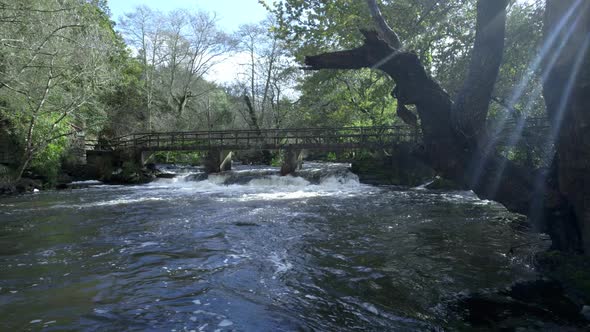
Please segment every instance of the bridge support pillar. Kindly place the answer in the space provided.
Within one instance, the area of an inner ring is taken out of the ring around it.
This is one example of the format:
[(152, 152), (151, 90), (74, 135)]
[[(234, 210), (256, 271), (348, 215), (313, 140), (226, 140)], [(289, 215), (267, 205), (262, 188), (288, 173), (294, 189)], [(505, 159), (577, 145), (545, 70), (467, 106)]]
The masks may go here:
[(154, 153), (153, 151), (139, 151), (135, 153), (134, 160), (137, 165), (141, 167), (145, 166), (151, 156), (155, 154)]
[(218, 149), (213, 149), (208, 152), (204, 162), (205, 171), (208, 173), (217, 173), (231, 170), (231, 165), (232, 151), (225, 151)]
[(293, 173), (298, 170), (301, 169), (303, 161), (304, 154), (304, 150), (294, 148), (289, 146), (284, 150), (283, 163), (280, 171), (282, 176), (284, 176)]

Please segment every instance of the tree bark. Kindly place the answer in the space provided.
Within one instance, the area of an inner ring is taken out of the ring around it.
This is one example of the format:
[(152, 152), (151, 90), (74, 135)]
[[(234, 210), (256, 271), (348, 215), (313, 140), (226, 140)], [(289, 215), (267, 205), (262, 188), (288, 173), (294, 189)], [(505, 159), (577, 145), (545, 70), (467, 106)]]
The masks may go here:
[(19, 181), (22, 177), (24, 173), (32, 159), (32, 158), (31, 154), (27, 152), (23, 156), (19, 166), (17, 170), (16, 171), (14, 179), (15, 181)]
[(367, 0), (367, 4), (372, 17), (374, 22), (378, 29), (383, 40), (384, 40), (393, 48), (398, 50), (402, 48), (402, 44), (399, 37), (395, 31), (389, 26), (383, 17), (381, 12), (375, 0)]
[(243, 97), (247, 107), (250, 118), (251, 123), (251, 127), (256, 130), (257, 134), (260, 135), (261, 133), (261, 129), (259, 125), (257, 116), (256, 115), (254, 107), (251, 100), (249, 96), (245, 94)]
[[(556, 163), (557, 189), (563, 197), (562, 203), (570, 212), (570, 224), (566, 225), (562, 231), (564, 237), (572, 239), (570, 233), (579, 232), (585, 254), (590, 254), (590, 113), (588, 108), (590, 104), (590, 58), (588, 53), (590, 44), (590, 5), (589, 1), (571, 0), (547, 0), (545, 20), (545, 36), (558, 33), (557, 44), (565, 43), (563, 49), (553, 46), (547, 58), (557, 57), (557, 61), (550, 70), (548, 78), (544, 84), (543, 92), (551, 125), (550, 143), (556, 142), (557, 152)], [(563, 20), (573, 13), (570, 19)]]
[(452, 112), (452, 119), (456, 130), (467, 138), (469, 142), (477, 144), (481, 139), (477, 136), (485, 133), (485, 125), (489, 106), (502, 59), (504, 47), (507, 0), (497, 0), (493, 1), (478, 1), (477, 10), (476, 38), (472, 52), (468, 75), (461, 90), (456, 99)]

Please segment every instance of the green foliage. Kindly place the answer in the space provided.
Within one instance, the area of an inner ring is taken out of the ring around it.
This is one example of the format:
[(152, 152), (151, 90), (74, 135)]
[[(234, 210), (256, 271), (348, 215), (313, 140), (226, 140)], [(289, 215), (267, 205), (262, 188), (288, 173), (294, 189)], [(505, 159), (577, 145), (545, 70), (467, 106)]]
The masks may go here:
[(353, 71), (321, 71), (309, 76), (300, 86), (303, 93), (300, 102), (300, 126), (336, 127), (347, 126), (379, 126), (392, 124), (395, 120), (395, 102), (390, 93), (393, 88), (393, 82), (380, 72), (368, 70)]
[(282, 153), (275, 153), (272, 157), (270, 165), (274, 167), (280, 167), (283, 165), (284, 159), (284, 154)]
[(275, 29), (279, 37), (288, 42), (298, 59), (302, 61), (302, 56), (322, 50), (327, 50), (331, 48), (351, 46), (360, 39), (359, 28), (370, 27), (370, 18), (364, 1), (350, 0), (329, 1), (315, 0), (307, 1), (295, 0), (275, 1), (273, 8), (267, 7), (276, 17), (278, 25)]
[(159, 152), (155, 153), (152, 157), (153, 162), (158, 163), (180, 164), (191, 165), (200, 165), (203, 157), (201, 152), (196, 152), (174, 151), (167, 151), (165, 152)]
[[(394, 27), (404, 42), (406, 49), (416, 52), (429, 71), (452, 93), (459, 90), (466, 72), (470, 49), (474, 40), (475, 10), (476, 0), (457, 0), (437, 2), (401, 0), (381, 3), (380, 7), (386, 20)], [(394, 84), (388, 77), (374, 71), (322, 71), (306, 75), (301, 83), (300, 124), (328, 126), (359, 125), (387, 125), (397, 121), (395, 114), (395, 104), (391, 94)], [(373, 24), (365, 1), (341, 0), (327, 2), (319, 0), (308, 1), (292, 0), (274, 1), (274, 6), (268, 9), (275, 15), (279, 24), (276, 30), (279, 36), (286, 41), (297, 60), (302, 61), (304, 56), (339, 49), (355, 47), (361, 44), (363, 39), (358, 29), (373, 29)]]
[(13, 177), (14, 170), (7, 166), (0, 164), (0, 184), (5, 183), (7, 183), (11, 181)]
[(1, 4), (3, 13), (14, 19), (0, 21), (0, 37), (5, 47), (0, 48), (0, 55), (3, 65), (0, 69), (0, 120), (8, 123), (10, 132), (22, 152), (21, 170), (32, 162), (38, 170), (44, 170), (43, 164), (53, 165), (64, 145), (62, 138), (81, 128), (91, 129), (99, 125), (104, 115), (98, 96), (109, 88), (113, 78), (113, 59), (121, 53), (122, 44), (115, 34), (107, 15), (94, 4), (76, 0), (53, 1), (27, 0), (13, 0)]
[(51, 143), (41, 152), (35, 156), (31, 163), (31, 167), (32, 172), (44, 178), (45, 182), (48, 186), (52, 186), (56, 184), (58, 175), (61, 167), (61, 159), (66, 148), (67, 142), (67, 138), (62, 138)]
[(104, 92), (100, 97), (101, 102), (105, 110), (106, 116), (99, 119), (97, 128), (103, 133), (108, 133), (106, 136), (114, 137), (121, 136), (131, 133), (145, 131), (147, 114), (145, 113), (144, 94), (144, 89), (145, 83), (142, 79), (142, 68), (140, 63), (137, 59), (130, 58), (125, 55), (117, 59), (116, 64), (118, 69), (117, 74), (118, 78), (112, 89)]
[(506, 51), (504, 57), (495, 91), (496, 98), (490, 113), (492, 117), (506, 116), (512, 120), (523, 116), (541, 116), (545, 114), (545, 105), (541, 93), (542, 89), (541, 72), (540, 68), (530, 66), (535, 62), (542, 37), (543, 8), (532, 6), (513, 6), (509, 12), (507, 23)]
[(333, 162), (337, 161), (337, 157), (336, 153), (332, 152), (329, 152), (327, 155), (326, 160), (332, 162)]

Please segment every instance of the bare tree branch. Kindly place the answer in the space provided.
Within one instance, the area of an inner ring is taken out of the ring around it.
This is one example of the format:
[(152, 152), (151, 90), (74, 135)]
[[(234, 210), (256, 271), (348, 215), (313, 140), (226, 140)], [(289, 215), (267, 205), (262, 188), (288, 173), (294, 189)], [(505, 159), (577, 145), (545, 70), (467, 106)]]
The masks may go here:
[(56, 9), (54, 10), (47, 10), (35, 9), (31, 7), (10, 7), (6, 4), (4, 3), (0, 3), (0, 7), (2, 10), (19, 12), (23, 12), (27, 13), (31, 12), (44, 13), (48, 13), (52, 14), (67, 11), (71, 11), (76, 9), (73, 7)]
[(3, 82), (0, 82), (0, 89), (4, 87), (8, 88), (10, 90), (22, 95), (26, 97), (28, 96), (28, 93), (26, 91), (15, 88), (14, 88)]
[(65, 25), (58, 27), (55, 29), (49, 34), (47, 36), (39, 45), (36, 49), (34, 54), (25, 66), (22, 67), (19, 73), (20, 74), (21, 74), (36, 60), (39, 55), (44, 55), (40, 52), (43, 48), (50, 40), (56, 33), (64, 29), (71, 28), (79, 28), (83, 27), (83, 25), (75, 24), (68, 24), (70, 25)]
[(392, 47), (397, 50), (399, 50), (402, 48), (402, 44), (396, 32), (388, 25), (383, 16), (375, 0), (367, 0), (367, 2), (372, 18), (376, 25), (380, 36), (384, 40)]

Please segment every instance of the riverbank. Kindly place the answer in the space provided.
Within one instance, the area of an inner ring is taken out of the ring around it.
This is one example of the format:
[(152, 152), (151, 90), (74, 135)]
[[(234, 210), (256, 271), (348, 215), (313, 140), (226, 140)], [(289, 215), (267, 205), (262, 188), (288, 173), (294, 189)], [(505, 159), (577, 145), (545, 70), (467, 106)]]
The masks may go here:
[(38, 191), (44, 188), (42, 181), (27, 178), (23, 178), (17, 181), (10, 181), (8, 180), (0, 181), (0, 196), (5, 196), (37, 191)]
[[(146, 184), (166, 174), (153, 167), (139, 167), (126, 163), (121, 167), (114, 170), (107, 176), (96, 178), (90, 175), (82, 166), (75, 169), (63, 169), (59, 175), (54, 179), (49, 179), (29, 172), (25, 177), (15, 181), (11, 179), (11, 175), (0, 178), (0, 196), (6, 196), (37, 192), (43, 190), (56, 190), (78, 188), (82, 183), (90, 181), (99, 181), (104, 184), (121, 185), (129, 185)], [(7, 174), (11, 174), (11, 170), (5, 167)]]

